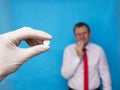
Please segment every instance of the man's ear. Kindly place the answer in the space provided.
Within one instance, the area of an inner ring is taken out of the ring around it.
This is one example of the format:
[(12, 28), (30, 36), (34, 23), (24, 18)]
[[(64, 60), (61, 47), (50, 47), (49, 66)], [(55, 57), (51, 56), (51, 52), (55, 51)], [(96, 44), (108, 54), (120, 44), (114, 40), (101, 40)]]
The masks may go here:
[(76, 41), (76, 37), (74, 33), (74, 38)]
[(92, 33), (90, 31), (89, 36), (90, 38), (92, 34)]

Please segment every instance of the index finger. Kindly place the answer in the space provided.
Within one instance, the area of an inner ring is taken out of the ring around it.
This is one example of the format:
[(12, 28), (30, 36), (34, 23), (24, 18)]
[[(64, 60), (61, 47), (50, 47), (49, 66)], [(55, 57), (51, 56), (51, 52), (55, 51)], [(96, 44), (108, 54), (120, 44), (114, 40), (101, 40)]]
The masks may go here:
[(10, 31), (10, 36), (8, 32), (8, 34), (10, 38), (15, 40), (22, 41), (20, 40), (32, 39), (45, 40), (49, 40), (53, 37), (51, 35), (43, 31), (38, 30), (30, 28), (31, 27), (25, 27), (21, 28), (15, 31), (11, 32)]

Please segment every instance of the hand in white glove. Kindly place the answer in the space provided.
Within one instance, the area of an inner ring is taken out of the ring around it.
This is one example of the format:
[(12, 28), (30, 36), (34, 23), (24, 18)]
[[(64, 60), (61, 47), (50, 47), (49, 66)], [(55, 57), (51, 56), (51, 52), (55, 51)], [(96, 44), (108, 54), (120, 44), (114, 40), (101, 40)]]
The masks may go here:
[[(51, 35), (48, 34), (42, 31), (35, 30), (31, 28), (27, 27), (22, 27), (24, 28), (21, 28), (15, 31), (10, 32), (0, 35), (0, 80), (4, 79), (6, 76), (14, 72), (25, 62), (30, 58), (45, 51), (49, 50), (50, 47), (48, 45), (44, 45), (43, 42), (45, 40), (50, 40), (52, 38)], [(19, 43), (23, 40), (27, 40), (25, 41), (31, 46), (33, 47), (27, 48), (22, 48), (18, 47)]]

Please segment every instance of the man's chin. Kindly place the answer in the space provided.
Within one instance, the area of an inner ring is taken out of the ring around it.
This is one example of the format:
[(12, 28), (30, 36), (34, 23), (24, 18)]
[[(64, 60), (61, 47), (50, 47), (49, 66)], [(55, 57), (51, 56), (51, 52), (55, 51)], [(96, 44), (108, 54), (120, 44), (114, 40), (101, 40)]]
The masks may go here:
[(87, 42), (85, 42), (84, 45), (85, 46), (89, 43)]

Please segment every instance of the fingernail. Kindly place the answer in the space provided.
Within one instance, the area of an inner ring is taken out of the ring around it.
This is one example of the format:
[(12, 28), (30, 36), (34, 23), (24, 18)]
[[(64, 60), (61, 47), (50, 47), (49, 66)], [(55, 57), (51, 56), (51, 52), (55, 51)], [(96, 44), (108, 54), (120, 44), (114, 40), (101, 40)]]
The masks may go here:
[(47, 34), (50, 39), (52, 39), (52, 35), (48, 34)]

